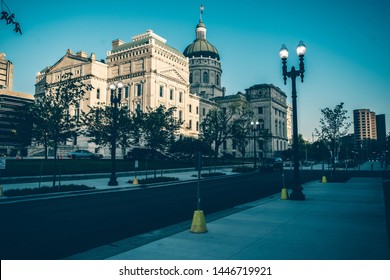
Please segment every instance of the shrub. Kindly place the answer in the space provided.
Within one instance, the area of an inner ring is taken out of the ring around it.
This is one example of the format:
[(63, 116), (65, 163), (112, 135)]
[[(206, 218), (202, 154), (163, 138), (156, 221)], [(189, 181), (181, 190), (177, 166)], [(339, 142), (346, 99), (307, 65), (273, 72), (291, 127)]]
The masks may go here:
[[(147, 184), (160, 183), (165, 182), (178, 181), (179, 179), (175, 177), (157, 177), (155, 178), (139, 179), (139, 184)], [(130, 180), (129, 179), (128, 183), (132, 183), (134, 181)]]
[(35, 188), (13, 189), (4, 191), (4, 196), (8, 196), (9, 197), (13, 196), (34, 195), (38, 194), (55, 193), (65, 192), (72, 191), (88, 190), (95, 189), (94, 187), (90, 187), (83, 185), (76, 185), (70, 184), (72, 185), (66, 185), (51, 187), (45, 187)]

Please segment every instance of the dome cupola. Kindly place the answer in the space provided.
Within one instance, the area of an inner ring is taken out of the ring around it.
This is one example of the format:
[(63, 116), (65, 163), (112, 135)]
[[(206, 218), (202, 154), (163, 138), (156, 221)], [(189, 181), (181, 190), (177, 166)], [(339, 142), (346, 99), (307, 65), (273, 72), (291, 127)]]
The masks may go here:
[(210, 57), (215, 59), (220, 60), (220, 57), (218, 51), (212, 44), (207, 41), (206, 36), (206, 27), (204, 24), (201, 19), (200, 20), (196, 27), (196, 38), (193, 43), (192, 43), (184, 50), (183, 54), (187, 57), (191, 58), (192, 57)]

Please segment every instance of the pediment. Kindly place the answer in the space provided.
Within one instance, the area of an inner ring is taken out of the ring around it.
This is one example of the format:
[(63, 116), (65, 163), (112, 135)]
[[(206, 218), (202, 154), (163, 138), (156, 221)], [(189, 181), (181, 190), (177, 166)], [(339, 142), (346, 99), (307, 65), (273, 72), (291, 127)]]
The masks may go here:
[(160, 75), (164, 76), (168, 78), (170, 78), (174, 80), (177, 80), (183, 83), (189, 83), (189, 77), (185, 78), (185, 76), (175, 69), (166, 69), (168, 70), (164, 70), (160, 71)]
[(83, 58), (76, 55), (70, 54), (68, 53), (59, 60), (52, 66), (51, 66), (47, 72), (49, 73), (58, 71), (59, 70), (68, 68), (88, 62), (88, 58)]

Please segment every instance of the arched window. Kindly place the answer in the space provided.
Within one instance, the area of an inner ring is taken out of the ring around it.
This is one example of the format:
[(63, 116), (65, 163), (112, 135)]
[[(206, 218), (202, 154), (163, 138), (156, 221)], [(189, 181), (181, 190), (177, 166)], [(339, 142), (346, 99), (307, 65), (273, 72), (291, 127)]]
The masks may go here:
[(208, 72), (204, 72), (203, 75), (203, 83), (209, 83), (209, 76)]
[(216, 74), (216, 85), (219, 86), (220, 84), (220, 75), (218, 74)]

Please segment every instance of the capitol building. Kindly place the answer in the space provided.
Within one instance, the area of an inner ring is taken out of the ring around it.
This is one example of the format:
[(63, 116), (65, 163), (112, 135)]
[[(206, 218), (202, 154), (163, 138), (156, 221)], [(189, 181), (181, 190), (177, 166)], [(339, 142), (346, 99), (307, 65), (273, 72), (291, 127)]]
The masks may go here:
[[(71, 72), (74, 78), (82, 79), (85, 84), (93, 85), (93, 90), (89, 91), (77, 110), (88, 111), (90, 106), (99, 106), (103, 103), (110, 104), (109, 84), (123, 82), (121, 106), (126, 106), (131, 111), (153, 109), (163, 105), (167, 108), (176, 107), (175, 117), (183, 122), (179, 132), (181, 136), (198, 137), (200, 132), (200, 125), (211, 109), (218, 107), (222, 107), (238, 98), (242, 99), (249, 103), (256, 119), (264, 129), (268, 129), (272, 135), (272, 139), (257, 148), (259, 157), (273, 156), (274, 152), (287, 149), (288, 137), (286, 96), (279, 88), (269, 84), (262, 84), (249, 87), (246, 92), (228, 96), (225, 94), (226, 90), (223, 86), (221, 59), (217, 48), (208, 41), (206, 36), (207, 32), (206, 26), (201, 18), (195, 29), (195, 40), (182, 51), (170, 46), (166, 39), (150, 30), (138, 35), (133, 36), (129, 43), (119, 39), (112, 40), (111, 50), (107, 51), (106, 59), (99, 60), (94, 53), (89, 54), (83, 51), (74, 52), (69, 49), (57, 62), (37, 73), (35, 96), (38, 98), (46, 93), (47, 86), (54, 85), (60, 81), (63, 74)], [(69, 144), (63, 147), (63, 152), (75, 149), (85, 149), (109, 155), (109, 149), (97, 146), (93, 143), (89, 143), (85, 137), (80, 136)], [(221, 151), (239, 157), (239, 152), (235, 149), (233, 141), (227, 141), (223, 146)], [(253, 150), (254, 143), (248, 144), (248, 151)]]

